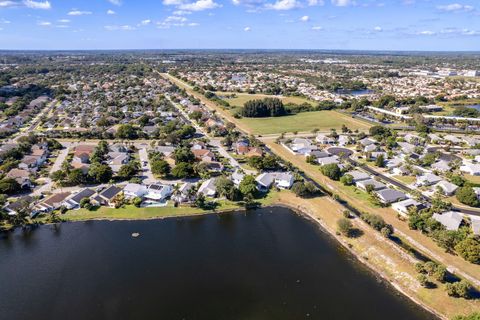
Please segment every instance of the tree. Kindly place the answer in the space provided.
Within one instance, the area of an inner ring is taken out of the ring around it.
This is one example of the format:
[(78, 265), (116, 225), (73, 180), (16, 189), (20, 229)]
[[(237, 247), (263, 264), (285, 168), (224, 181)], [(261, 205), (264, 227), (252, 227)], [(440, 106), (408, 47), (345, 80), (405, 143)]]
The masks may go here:
[(469, 206), (478, 207), (480, 204), (480, 202), (475, 192), (471, 186), (465, 186), (457, 189), (456, 194), (456, 198), (462, 203)]
[(135, 207), (140, 207), (143, 201), (142, 198), (138, 197), (135, 197), (132, 202), (133, 203)]
[(301, 197), (305, 197), (309, 194), (307, 189), (303, 182), (295, 182), (292, 186), (291, 190), (296, 194), (294, 195)]
[(375, 163), (375, 164), (378, 168), (379, 167), (383, 168), (385, 165), (385, 158), (383, 154), (381, 154), (376, 158)]
[(389, 225), (387, 225), (380, 230), (381, 234), (386, 238), (390, 238), (392, 236), (393, 232), (393, 228), (392, 226), (388, 224)]
[(423, 274), (419, 274), (418, 276), (417, 274), (417, 279), (422, 287), (427, 287), (429, 286), (429, 282), (427, 276)]
[(453, 283), (447, 283), (446, 286), (446, 290), (448, 294), (448, 295), (456, 297), (470, 298), (470, 292), (472, 288), (470, 284), (466, 281), (465, 280), (461, 280), (461, 281)]
[(480, 264), (480, 242), (477, 240), (473, 238), (468, 238), (459, 242), (455, 247), (455, 251), (463, 258), (471, 263)]
[(226, 196), (232, 193), (231, 189), (232, 190), (235, 187), (233, 182), (227, 178), (223, 176), (216, 179), (215, 184), (217, 194), (221, 196), (228, 197)]
[(245, 196), (243, 197), (251, 196), (253, 199), (257, 194), (258, 190), (257, 187), (257, 183), (254, 176), (252, 175), (246, 175), (242, 180), (239, 185), (239, 188), (240, 192)]
[(194, 202), (194, 205), (197, 207), (202, 209), (205, 208), (206, 202), (205, 195), (204, 197), (203, 193), (199, 193), (201, 194), (198, 194)]
[(446, 275), (447, 271), (445, 267), (442, 265), (438, 265), (434, 273), (433, 274), (434, 279), (438, 281), (443, 283), (445, 280)]
[(119, 126), (116, 133), (116, 137), (119, 139), (134, 139), (138, 138), (137, 130), (131, 125), (129, 124), (123, 124)]
[(128, 180), (137, 175), (139, 169), (139, 165), (138, 162), (134, 161), (130, 162), (121, 166), (119, 172), (118, 171), (118, 176), (125, 180)]
[(333, 180), (339, 180), (339, 179), (341, 175), (341, 171), (337, 164), (331, 163), (333, 164), (327, 164), (322, 166), (320, 169), (323, 175), (327, 176), (328, 177)]
[(183, 162), (178, 164), (172, 169), (171, 173), (173, 177), (180, 179), (186, 178), (192, 175), (193, 173), (193, 169), (192, 165), (188, 163)]
[(152, 173), (164, 177), (169, 175), (171, 171), (171, 168), (168, 162), (164, 160), (156, 160), (151, 162), (151, 167)]
[(68, 175), (68, 184), (73, 185), (77, 185), (84, 184), (85, 182), (85, 177), (81, 169), (74, 169), (70, 171)]
[(94, 163), (89, 167), (88, 176), (96, 183), (105, 183), (109, 182), (112, 178), (113, 174), (113, 172), (110, 166), (104, 164)]
[(173, 158), (174, 158), (176, 164), (183, 162), (186, 163), (193, 163), (195, 160), (195, 156), (191, 150), (189, 149), (191, 148), (184, 147), (182, 148), (178, 148), (175, 150)]
[(261, 100), (251, 100), (246, 102), (243, 107), (241, 111), (241, 115), (245, 117), (273, 117), (282, 116), (288, 114), (281, 100), (277, 98), (266, 98)]
[(345, 174), (340, 178), (340, 182), (345, 185), (348, 186), (349, 186), (353, 185), (354, 181), (353, 176), (349, 174)]
[(55, 182), (59, 182), (62, 181), (66, 178), (67, 174), (62, 170), (58, 170), (54, 172), (50, 175), (51, 179)]
[(1, 180), (0, 181), (0, 193), (10, 195), (15, 194), (21, 191), (21, 187), (19, 183), (14, 179), (10, 178), (5, 178)]
[(353, 225), (351, 221), (350, 220), (345, 218), (342, 218), (337, 221), (337, 224), (339, 232), (348, 237), (350, 237), (352, 233), (353, 229)]

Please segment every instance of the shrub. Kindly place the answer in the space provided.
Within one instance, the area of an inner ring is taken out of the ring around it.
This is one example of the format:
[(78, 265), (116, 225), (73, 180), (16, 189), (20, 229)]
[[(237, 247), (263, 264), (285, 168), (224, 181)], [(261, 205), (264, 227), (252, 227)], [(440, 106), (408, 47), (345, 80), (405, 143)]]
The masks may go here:
[(351, 221), (347, 219), (343, 218), (342, 218), (337, 221), (338, 230), (344, 235), (348, 237), (351, 236), (353, 229), (353, 225)]

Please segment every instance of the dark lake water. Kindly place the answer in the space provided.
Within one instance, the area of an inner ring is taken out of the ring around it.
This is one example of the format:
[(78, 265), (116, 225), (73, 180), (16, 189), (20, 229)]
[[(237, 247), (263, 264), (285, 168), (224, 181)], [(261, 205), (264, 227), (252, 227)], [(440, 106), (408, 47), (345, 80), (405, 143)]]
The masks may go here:
[[(204, 319), (208, 320), (249, 319), (271, 319), (278, 320), (315, 319), (422, 320), (435, 318), (378, 280), (317, 226), (287, 209), (271, 208), (251, 212), (153, 221), (65, 223), (59, 226), (43, 226), (27, 234), (19, 231), (0, 241), (0, 319), (70, 320), (103, 319)], [(131, 238), (132, 232), (141, 232), (140, 238)]]
[(365, 95), (374, 93), (374, 91), (369, 89), (352, 90), (344, 89), (335, 90), (335, 93), (340, 94), (346, 94), (356, 96)]

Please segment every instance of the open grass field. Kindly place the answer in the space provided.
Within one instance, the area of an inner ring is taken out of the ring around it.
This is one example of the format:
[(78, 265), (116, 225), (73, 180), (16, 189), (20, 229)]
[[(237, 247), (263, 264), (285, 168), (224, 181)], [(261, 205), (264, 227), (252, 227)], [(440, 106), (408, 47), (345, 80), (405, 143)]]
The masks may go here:
[(367, 123), (357, 119), (354, 119), (348, 116), (335, 111), (318, 111), (314, 112), (305, 112), (293, 115), (269, 118), (244, 118), (237, 120), (241, 123), (250, 128), (252, 133), (257, 134), (269, 134), (290, 133), (295, 131), (300, 132), (309, 132), (315, 129), (322, 131), (327, 131), (333, 128), (340, 129), (344, 123), (349, 128), (353, 130), (358, 129), (362, 131), (368, 130), (371, 126)]
[[(215, 93), (224, 100), (228, 102), (232, 107), (243, 107), (244, 103), (251, 100), (267, 98), (268, 97), (273, 98), (277, 98), (281, 99), (284, 104), (292, 103), (296, 104), (309, 103), (313, 106), (316, 102), (303, 97), (279, 96), (275, 96), (263, 94), (254, 94), (242, 93), (220, 92)], [(237, 96), (234, 98), (223, 98), (225, 95), (235, 94)]]

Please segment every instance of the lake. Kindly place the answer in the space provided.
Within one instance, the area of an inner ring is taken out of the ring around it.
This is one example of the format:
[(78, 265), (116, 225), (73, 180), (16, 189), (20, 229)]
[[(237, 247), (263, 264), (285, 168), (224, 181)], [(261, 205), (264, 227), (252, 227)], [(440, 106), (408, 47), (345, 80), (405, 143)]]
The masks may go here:
[[(206, 319), (271, 319), (278, 320), (307, 319), (342, 320), (353, 319), (426, 320), (434, 317), (395, 291), (376, 277), (327, 234), (310, 221), (285, 208), (268, 208), (255, 211), (187, 218), (144, 221), (106, 221), (67, 223), (56, 226), (43, 226), (29, 232), (17, 231), (0, 240), (0, 313), (3, 319), (33, 319), (38, 320), (75, 319)], [(140, 232), (139, 238), (131, 238), (134, 232)]]
[(366, 95), (374, 93), (374, 91), (369, 89), (350, 90), (348, 89), (339, 89), (335, 90), (335, 93), (343, 95), (350, 95), (357, 96)]

